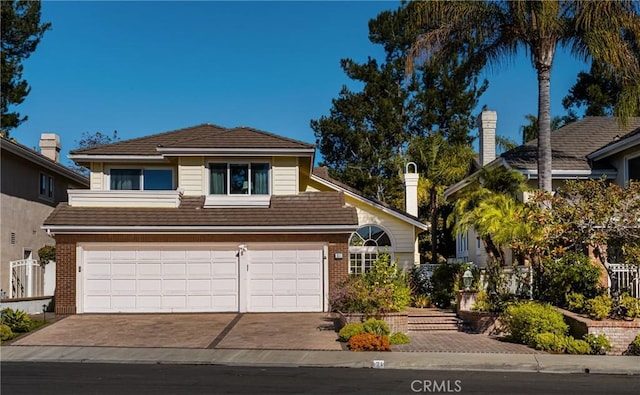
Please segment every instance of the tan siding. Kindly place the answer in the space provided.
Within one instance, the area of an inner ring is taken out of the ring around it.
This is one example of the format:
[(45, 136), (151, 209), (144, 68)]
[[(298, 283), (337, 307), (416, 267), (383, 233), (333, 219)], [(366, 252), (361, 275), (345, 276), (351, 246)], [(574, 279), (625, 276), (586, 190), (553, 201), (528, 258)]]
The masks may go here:
[(179, 159), (178, 172), (178, 187), (184, 189), (184, 196), (197, 196), (206, 195), (208, 191), (206, 180), (207, 179), (205, 169), (204, 162), (202, 157), (184, 157)]
[(272, 166), (273, 184), (273, 195), (286, 195), (297, 194), (298, 190), (298, 170), (299, 172), (297, 158), (293, 157), (274, 157)]
[(105, 190), (104, 182), (104, 178), (103, 162), (95, 162), (91, 164), (90, 183), (90, 190)]

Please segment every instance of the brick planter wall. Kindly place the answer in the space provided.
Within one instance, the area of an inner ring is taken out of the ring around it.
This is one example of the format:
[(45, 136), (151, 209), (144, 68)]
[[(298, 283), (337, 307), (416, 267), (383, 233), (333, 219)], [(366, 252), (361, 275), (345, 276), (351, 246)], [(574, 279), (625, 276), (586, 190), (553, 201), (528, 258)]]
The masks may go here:
[[(400, 313), (389, 313), (379, 316), (373, 317), (385, 321), (389, 326), (391, 333), (399, 332), (404, 333), (408, 333), (408, 315), (405, 311)], [(372, 316), (368, 315), (365, 315), (361, 313), (342, 313), (338, 312), (338, 318), (339, 328), (341, 328), (347, 324), (352, 323), (363, 323)]]
[(458, 310), (457, 313), (458, 317), (464, 321), (470, 328), (473, 332), (483, 334), (495, 334), (500, 333), (499, 325), (498, 321), (499, 315), (498, 313), (474, 311), (462, 310)]
[(640, 319), (636, 319), (631, 321), (617, 320), (608, 320), (596, 321), (569, 311), (563, 309), (557, 308), (564, 316), (565, 320), (570, 328), (570, 334), (576, 338), (582, 338), (585, 334), (604, 335), (609, 339), (612, 348), (607, 354), (614, 355), (620, 355), (627, 350), (628, 346), (640, 332)]

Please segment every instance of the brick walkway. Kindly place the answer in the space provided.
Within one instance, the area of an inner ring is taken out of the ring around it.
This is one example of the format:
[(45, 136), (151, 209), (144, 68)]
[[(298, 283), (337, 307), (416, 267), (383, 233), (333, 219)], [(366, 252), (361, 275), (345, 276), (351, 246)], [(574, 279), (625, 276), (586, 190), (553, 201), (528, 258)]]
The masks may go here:
[(520, 354), (538, 354), (543, 353), (523, 345), (505, 342), (482, 334), (472, 334), (468, 333), (451, 331), (452, 332), (409, 332), (410, 344), (402, 345), (392, 345), (392, 351), (399, 352), (438, 352), (461, 353), (497, 353)]

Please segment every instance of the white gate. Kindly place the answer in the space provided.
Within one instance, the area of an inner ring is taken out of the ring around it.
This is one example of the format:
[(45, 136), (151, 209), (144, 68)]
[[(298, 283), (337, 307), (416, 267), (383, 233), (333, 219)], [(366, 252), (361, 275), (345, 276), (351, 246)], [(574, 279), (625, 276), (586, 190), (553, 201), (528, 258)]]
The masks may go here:
[(625, 291), (635, 298), (640, 298), (640, 265), (630, 264), (609, 264), (609, 268), (612, 272), (612, 280), (617, 282), (617, 289), (621, 291)]
[(31, 259), (22, 259), (24, 260), (10, 261), (10, 281), (9, 298), (22, 298), (44, 296), (44, 269), (37, 260)]

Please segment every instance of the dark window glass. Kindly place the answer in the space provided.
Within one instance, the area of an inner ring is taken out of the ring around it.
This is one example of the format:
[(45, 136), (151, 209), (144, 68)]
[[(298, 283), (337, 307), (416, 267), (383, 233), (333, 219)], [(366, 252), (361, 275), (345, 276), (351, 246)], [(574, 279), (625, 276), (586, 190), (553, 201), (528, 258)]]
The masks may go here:
[(46, 175), (41, 173), (40, 175), (39, 190), (39, 194), (42, 196), (46, 196), (47, 192), (47, 177)]
[(251, 194), (264, 195), (269, 194), (269, 164), (253, 163), (251, 165)]
[(140, 190), (140, 183), (141, 169), (111, 169), (110, 176), (110, 186), (111, 190)]
[(210, 164), (210, 194), (217, 195), (227, 195), (227, 164)]
[(173, 172), (169, 169), (144, 169), (144, 190), (173, 190)]
[(47, 194), (49, 198), (53, 198), (54, 196), (54, 178), (51, 176), (49, 176), (48, 179), (48, 190)]
[(627, 161), (628, 167), (628, 176), (629, 180), (640, 181), (640, 157), (635, 157), (637, 158), (630, 159)]
[(229, 166), (230, 180), (230, 194), (249, 194), (249, 177), (248, 179), (249, 172), (249, 168), (248, 164), (232, 164)]

